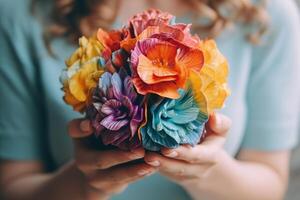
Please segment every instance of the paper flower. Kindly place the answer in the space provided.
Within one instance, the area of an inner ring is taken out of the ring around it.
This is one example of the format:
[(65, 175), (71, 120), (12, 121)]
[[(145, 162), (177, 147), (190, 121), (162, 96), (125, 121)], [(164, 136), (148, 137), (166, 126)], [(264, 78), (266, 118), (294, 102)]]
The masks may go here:
[(193, 71), (190, 75), (190, 79), (196, 101), (197, 101), (202, 112), (209, 114), (214, 110), (222, 108), (226, 99), (229, 95), (230, 91), (227, 85), (227, 79), (229, 71), (228, 63), (225, 57), (221, 54), (213, 40), (209, 40), (201, 42), (200, 47), (204, 54), (204, 63), (203, 67), (199, 73)]
[(210, 114), (216, 109), (222, 108), (225, 100), (229, 94), (229, 90), (227, 86), (228, 66), (226, 58), (221, 54), (213, 40), (202, 41), (197, 35), (191, 35), (191, 24), (175, 23), (175, 16), (156, 10), (147, 10), (132, 17), (128, 23), (120, 29), (109, 31), (99, 29), (95, 36), (88, 39), (83, 36), (79, 41), (79, 47), (66, 62), (66, 67), (61, 76), (65, 102), (71, 105), (76, 110), (86, 114), (86, 118), (91, 120), (95, 136), (100, 140), (100, 144), (125, 150), (130, 150), (143, 146), (146, 150), (159, 151), (162, 147), (175, 148), (183, 144), (195, 145), (204, 138), (203, 130)]
[(76, 110), (82, 112), (86, 107), (89, 101), (90, 94), (92, 89), (96, 87), (98, 80), (100, 76), (104, 71), (99, 65), (98, 61), (102, 52), (104, 48), (103, 46), (97, 39), (93, 37), (89, 39), (82, 37), (79, 40), (79, 47), (71, 56), (66, 62), (67, 67), (63, 72), (60, 78), (63, 85), (63, 89), (65, 93), (64, 98), (65, 102), (71, 105)]
[(129, 29), (132, 33), (133, 37), (136, 37), (144, 31), (147, 27), (152, 26), (159, 26), (164, 24), (168, 24), (172, 23), (172, 20), (174, 23), (175, 17), (168, 13), (159, 11), (159, 10), (150, 9), (138, 14), (133, 16), (129, 21)]
[(148, 117), (146, 125), (140, 129), (141, 134), (144, 148), (149, 149), (147, 150), (157, 151), (161, 149), (161, 147), (175, 148), (182, 144), (187, 144), (194, 145), (198, 143), (200, 139), (204, 126), (204, 125), (208, 118), (208, 116), (200, 112), (198, 105), (195, 101), (191, 89), (186, 91), (181, 89), (179, 90), (180, 98), (178, 99), (160, 99), (152, 105), (149, 105)]
[(137, 130), (140, 124), (143, 120), (143, 109), (140, 105), (137, 94), (134, 90), (130, 77), (126, 75), (122, 71), (119, 73), (110, 74), (109, 72), (105, 72), (100, 78), (98, 87), (95, 91), (93, 97), (93, 104), (89, 108), (88, 116), (92, 121), (92, 125), (95, 130), (95, 134), (100, 137), (105, 145), (113, 145), (123, 149), (132, 149), (137, 147), (141, 144), (137, 137)]
[(203, 64), (203, 55), (201, 50), (181, 46), (178, 42), (178, 44), (170, 42), (165, 38), (160, 39), (154, 38), (149, 38), (138, 42), (131, 56), (131, 65), (133, 73), (133, 78), (132, 78), (134, 85), (139, 93), (145, 95), (151, 93), (157, 94), (163, 97), (165, 97), (174, 99), (179, 98), (178, 88), (185, 88), (186, 81), (189, 75), (190, 70), (200, 71)]

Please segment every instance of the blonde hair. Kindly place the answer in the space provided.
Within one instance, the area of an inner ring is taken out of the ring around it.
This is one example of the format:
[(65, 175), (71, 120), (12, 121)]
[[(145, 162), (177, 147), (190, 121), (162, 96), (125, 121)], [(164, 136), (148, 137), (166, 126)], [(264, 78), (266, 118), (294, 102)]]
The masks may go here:
[[(260, 1), (260, 3), (256, 4), (251, 3), (251, 0), (182, 0), (193, 11), (192, 18), (195, 22), (193, 26), (195, 32), (199, 33), (204, 36), (214, 38), (224, 30), (228, 25), (240, 23), (247, 25), (255, 26), (255, 31), (251, 31), (246, 34), (246, 38), (253, 43), (258, 43), (260, 36), (266, 32), (268, 25), (268, 15), (265, 8), (265, 0)], [(46, 35), (50, 37), (65, 35), (73, 41), (77, 40), (79, 36), (84, 35), (89, 36), (99, 28), (110, 29), (117, 16), (120, 0), (54, 0), (55, 2), (53, 12), (54, 23), (46, 29)], [(199, 19), (204, 19), (202, 23), (199, 23)]]

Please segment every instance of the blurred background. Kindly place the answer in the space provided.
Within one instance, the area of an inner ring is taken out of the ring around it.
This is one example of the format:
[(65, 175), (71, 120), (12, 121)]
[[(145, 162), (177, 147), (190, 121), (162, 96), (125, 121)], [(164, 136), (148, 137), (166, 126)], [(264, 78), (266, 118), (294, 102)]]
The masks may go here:
[[(298, 147), (293, 151), (291, 162), (291, 170), (289, 187), (288, 192), (286, 198), (286, 200), (299, 200), (300, 198), (300, 147), (298, 143)], [(300, 0), (296, 0), (298, 4), (298, 8), (300, 8)], [(299, 123), (299, 136), (300, 134), (300, 121)], [(300, 136), (299, 138), (299, 144), (300, 142)]]
[[(291, 161), (292, 161), (291, 166), (290, 182), (288, 192), (286, 198), (286, 200), (299, 200), (300, 198), (300, 147), (298, 144), (298, 148), (295, 149), (293, 153)], [(296, 0), (298, 4), (298, 8), (300, 8), (300, 0)], [(300, 126), (299, 127), (299, 136), (300, 134)], [(299, 142), (300, 144), (300, 140), (299, 138)], [(300, 125), (300, 121), (299, 124)]]
[[(289, 189), (286, 198), (288, 200), (299, 200), (300, 196), (300, 157), (300, 147), (298, 146), (299, 147), (295, 149), (292, 156), (291, 171)], [(300, 0), (297, 0), (298, 5), (298, 9), (300, 5)], [(299, 127), (299, 131), (300, 133), (300, 129)]]

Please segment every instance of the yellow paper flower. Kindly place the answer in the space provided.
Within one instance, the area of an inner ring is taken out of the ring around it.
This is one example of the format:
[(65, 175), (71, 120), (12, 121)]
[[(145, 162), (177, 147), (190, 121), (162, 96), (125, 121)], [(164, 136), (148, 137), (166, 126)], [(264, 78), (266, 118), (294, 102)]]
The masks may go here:
[(85, 108), (87, 104), (88, 105), (92, 89), (97, 86), (98, 80), (101, 75), (104, 71), (99, 65), (98, 61), (101, 54), (105, 47), (94, 37), (89, 38), (81, 37), (79, 40), (79, 47), (70, 57), (66, 62), (67, 69), (62, 73), (61, 80), (63, 84), (63, 90), (65, 93), (64, 98), (65, 102), (73, 106), (74, 110), (82, 112)]
[(230, 92), (227, 83), (227, 79), (229, 71), (228, 63), (225, 57), (220, 53), (214, 40), (208, 40), (200, 42), (200, 48), (204, 55), (204, 64), (200, 72), (193, 71), (190, 75), (190, 79), (192, 87), (196, 101), (199, 105), (201, 111), (209, 115), (213, 110), (222, 108), (224, 104), (225, 99), (229, 96)]

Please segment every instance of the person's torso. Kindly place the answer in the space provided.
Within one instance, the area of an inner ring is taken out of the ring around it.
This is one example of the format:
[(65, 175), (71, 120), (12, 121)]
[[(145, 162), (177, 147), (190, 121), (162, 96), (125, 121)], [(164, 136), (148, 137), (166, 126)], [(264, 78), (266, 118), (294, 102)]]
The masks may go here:
[[(49, 151), (56, 167), (60, 166), (72, 159), (73, 145), (67, 133), (67, 125), (70, 120), (84, 116), (74, 111), (63, 100), (63, 94), (59, 77), (64, 66), (64, 60), (75, 50), (75, 46), (70, 45), (65, 39), (54, 39), (51, 44), (54, 53), (57, 57), (51, 57), (43, 44), (42, 37), (36, 39), (39, 55), (37, 55), (42, 87), (45, 101), (46, 118), (47, 129), (44, 134), (47, 138)], [(219, 111), (225, 114), (231, 118), (233, 123), (227, 139), (225, 148), (231, 155), (235, 155), (239, 149), (243, 136), (245, 125), (246, 108), (245, 103), (246, 90), (251, 58), (251, 46), (245, 41), (243, 31), (235, 30), (228, 30), (216, 40), (221, 51), (228, 59), (230, 65), (229, 86), (231, 90), (231, 96), (227, 99), (225, 108)], [(141, 199), (145, 200), (150, 199), (176, 199), (180, 200), (189, 199), (188, 195), (176, 184), (157, 174), (156, 174), (130, 185), (124, 193), (113, 198), (114, 200), (131, 199)], [(33, 30), (37, 29), (41, 29), (41, 27), (34, 27)], [(37, 26), (40, 23), (33, 23)]]

